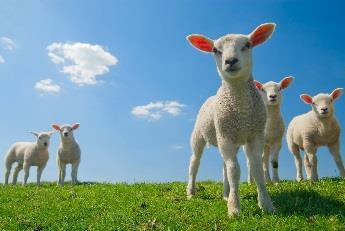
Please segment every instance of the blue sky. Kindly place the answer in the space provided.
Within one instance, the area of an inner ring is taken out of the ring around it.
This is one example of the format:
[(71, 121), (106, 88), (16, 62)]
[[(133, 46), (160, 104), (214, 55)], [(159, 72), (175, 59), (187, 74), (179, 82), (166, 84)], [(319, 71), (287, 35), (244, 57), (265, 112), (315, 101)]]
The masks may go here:
[[(0, 82), (2, 112), (0, 114), (0, 151), (4, 156), (10, 145), (16, 141), (33, 141), (34, 137), (27, 131), (48, 131), (51, 123), (81, 123), (80, 129), (74, 133), (82, 148), (82, 160), (79, 170), (79, 180), (86, 181), (134, 182), (141, 181), (185, 181), (187, 177), (190, 152), (189, 139), (198, 110), (206, 98), (214, 94), (220, 84), (213, 58), (192, 48), (184, 38), (189, 34), (196, 32), (215, 39), (227, 33), (249, 33), (258, 25), (265, 22), (274, 22), (278, 25), (270, 41), (256, 48), (254, 52), (254, 77), (262, 82), (273, 80), (277, 82), (287, 75), (293, 75), (296, 81), (284, 92), (283, 113), (286, 125), (295, 116), (311, 109), (299, 100), (299, 94), (306, 92), (314, 95), (320, 92), (330, 92), (337, 87), (345, 87), (345, 58), (344, 45), (345, 29), (342, 25), (345, 20), (343, 1), (307, 1), (235, 1), (196, 1), (0, 1), (0, 8)], [(198, 179), (221, 179), (222, 161), (218, 152), (214, 147), (205, 151), (201, 164)], [(280, 156), (280, 178), (289, 179), (296, 177), (293, 156), (287, 151), (285, 140)], [(42, 177), (46, 181), (52, 181), (57, 179), (56, 154), (59, 141), (58, 133), (53, 135), (50, 150), (50, 159)], [(337, 176), (336, 166), (326, 148), (321, 148), (318, 153), (320, 176)], [(336, 101), (336, 115), (343, 129), (345, 127), (345, 96)], [(241, 166), (241, 179), (245, 180), (247, 171), (243, 152), (238, 154)], [(36, 170), (32, 167), (30, 181), (36, 180)], [(155, 113), (147, 112), (148, 107), (157, 107)], [(138, 117), (131, 113), (136, 106), (148, 106), (136, 108)], [(345, 160), (345, 143), (341, 148)], [(52, 58), (55, 54), (61, 61)], [(340, 141), (344, 141), (343, 133)], [(68, 167), (68, 181), (70, 176)]]

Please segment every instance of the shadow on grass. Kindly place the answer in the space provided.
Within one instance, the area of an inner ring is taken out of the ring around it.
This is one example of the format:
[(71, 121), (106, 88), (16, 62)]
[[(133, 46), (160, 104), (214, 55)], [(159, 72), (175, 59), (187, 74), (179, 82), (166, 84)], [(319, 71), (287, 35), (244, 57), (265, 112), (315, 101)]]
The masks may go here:
[(272, 199), (274, 203), (277, 208), (279, 214), (286, 215), (300, 215), (308, 217), (315, 215), (322, 215), (326, 216), (337, 215), (345, 216), (345, 203), (341, 201), (325, 196), (321, 195), (317, 192), (304, 190), (296, 190), (292, 191), (286, 191), (277, 193), (272, 195)]

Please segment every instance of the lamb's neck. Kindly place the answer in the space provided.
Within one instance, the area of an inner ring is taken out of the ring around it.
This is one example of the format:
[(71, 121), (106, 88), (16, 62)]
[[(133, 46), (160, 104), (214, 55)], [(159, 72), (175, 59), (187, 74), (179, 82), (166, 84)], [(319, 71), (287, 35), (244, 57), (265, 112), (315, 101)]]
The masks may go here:
[(250, 74), (250, 77), (239, 77), (235, 79), (227, 81), (223, 80), (222, 79), (222, 84), (220, 90), (225, 93), (231, 95), (236, 98), (245, 95), (242, 93), (247, 92), (246, 89), (255, 88), (252, 76)]
[(74, 138), (70, 138), (68, 139), (62, 139), (61, 142), (63, 147), (70, 147), (75, 145), (76, 143), (75, 139)]
[(267, 110), (267, 117), (272, 117), (276, 118), (281, 117), (281, 114), (280, 105), (273, 105), (271, 106), (266, 106)]
[(320, 123), (325, 126), (328, 126), (328, 124), (332, 123), (334, 120), (335, 119), (333, 115), (330, 115), (327, 117), (322, 118), (317, 115), (316, 112), (312, 111), (310, 111), (311, 114), (314, 120), (318, 121)]

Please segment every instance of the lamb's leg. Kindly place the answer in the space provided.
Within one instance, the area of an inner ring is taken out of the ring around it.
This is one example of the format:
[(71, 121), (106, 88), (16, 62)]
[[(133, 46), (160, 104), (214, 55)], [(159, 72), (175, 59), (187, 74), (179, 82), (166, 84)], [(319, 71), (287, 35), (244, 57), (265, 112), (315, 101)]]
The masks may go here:
[(270, 197), (267, 191), (263, 172), (262, 155), (263, 148), (264, 144), (263, 136), (258, 136), (250, 142), (248, 142), (245, 146), (245, 150), (246, 154), (249, 159), (250, 168), (257, 186), (258, 198), (258, 203), (260, 208), (267, 212), (269, 212), (273, 213), (275, 210)]
[(339, 142), (335, 142), (337, 143), (328, 146), (329, 150), (333, 157), (335, 161), (341, 177), (345, 177), (345, 171), (342, 159), (341, 158), (339, 146)]
[(248, 158), (247, 159), (247, 169), (248, 173), (247, 178), (247, 182), (248, 184), (252, 184), (254, 181), (250, 168), (250, 166)]
[(317, 163), (316, 148), (312, 145), (310, 145), (305, 148), (305, 153), (307, 156), (309, 160), (311, 168), (310, 176), (310, 180), (313, 182), (316, 182), (318, 179), (317, 167)]
[(26, 185), (27, 184), (28, 176), (29, 178), (29, 173), (30, 165), (28, 163), (24, 163), (23, 167), (24, 171), (24, 178), (23, 185)]
[(12, 166), (12, 162), (11, 164), (10, 162), (6, 160), (6, 164), (5, 177), (5, 184), (8, 184), (8, 182)]
[(271, 148), (271, 152), (270, 154), (271, 158), (272, 172), (273, 173), (272, 180), (273, 183), (276, 183), (280, 181), (278, 171), (279, 164), (278, 166), (279, 153), (281, 148), (281, 142), (277, 142), (273, 144)]
[(206, 144), (205, 140), (201, 137), (197, 137), (194, 133), (191, 142), (192, 154), (190, 159), (189, 172), (189, 177), (187, 189), (187, 197), (188, 199), (192, 198), (195, 193), (195, 185), (196, 177), (200, 163), (200, 161), (204, 148)]
[(304, 166), (306, 171), (307, 179), (310, 180), (311, 178), (311, 165), (308, 157), (306, 153), (304, 156)]
[(299, 146), (298, 146), (295, 144), (293, 144), (291, 148), (291, 150), (294, 156), (296, 169), (296, 181), (300, 182), (301, 181), (303, 180), (302, 165), (302, 158), (301, 158)]
[(19, 164), (18, 162), (18, 165), (17, 165), (13, 174), (12, 184), (15, 185), (16, 185), (19, 172), (23, 169), (23, 164)]
[(77, 163), (73, 163), (72, 165), (72, 169), (71, 174), (72, 184), (76, 184), (78, 183), (77, 176), (78, 168), (79, 164), (79, 160)]
[(41, 165), (43, 166), (38, 166), (37, 169), (37, 185), (40, 185), (40, 181), (42, 173), (45, 167), (45, 165)]
[(59, 180), (60, 185), (63, 185), (64, 183), (66, 172), (66, 164), (60, 161), (60, 168), (59, 166), (60, 170), (59, 168), (60, 172), (60, 182)]
[(263, 166), (264, 176), (266, 183), (270, 183), (271, 181), (269, 170), (269, 160), (271, 148), (267, 145), (264, 146), (263, 157)]
[(228, 179), (227, 170), (225, 162), (223, 164), (223, 199), (227, 201), (228, 199), (228, 198), (230, 191), (230, 187)]
[(223, 158), (225, 163), (227, 176), (229, 184), (230, 190), (228, 198), (228, 214), (230, 217), (234, 216), (239, 215), (240, 211), (240, 204), (239, 189), (240, 171), (240, 167), (237, 158), (237, 154), (239, 147), (238, 145), (232, 144), (233, 143), (222, 141), (224, 142), (219, 142), (219, 150)]

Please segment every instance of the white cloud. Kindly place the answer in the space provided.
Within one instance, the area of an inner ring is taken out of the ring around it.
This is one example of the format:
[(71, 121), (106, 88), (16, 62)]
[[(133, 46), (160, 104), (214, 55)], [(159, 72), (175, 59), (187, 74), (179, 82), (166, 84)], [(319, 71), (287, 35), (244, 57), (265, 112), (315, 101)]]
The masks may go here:
[(150, 102), (150, 103), (146, 105), (136, 106), (132, 109), (131, 113), (135, 116), (141, 118), (145, 118), (152, 121), (160, 120), (164, 114), (168, 114), (174, 116), (178, 116), (182, 113), (182, 109), (185, 105), (182, 104), (177, 101), (157, 101), (155, 102)]
[(0, 55), (0, 64), (5, 63), (5, 62), (4, 58)]
[(86, 43), (53, 43), (47, 47), (48, 55), (55, 64), (62, 66), (61, 71), (64, 73), (69, 74), (70, 80), (80, 86), (85, 85), (93, 85), (99, 83), (97, 77), (104, 74), (109, 72), (109, 67), (116, 64), (118, 62), (117, 58), (108, 52), (104, 50), (102, 46), (98, 45), (94, 45)]
[(45, 79), (38, 81), (35, 85), (35, 89), (41, 92), (50, 93), (59, 93), (61, 88), (60, 86), (54, 83), (53, 83), (52, 79)]
[(182, 150), (184, 147), (181, 145), (173, 145), (170, 147), (174, 150)]
[(12, 50), (16, 47), (16, 43), (11, 39), (7, 37), (0, 37), (0, 43), (3, 48), (7, 50)]

